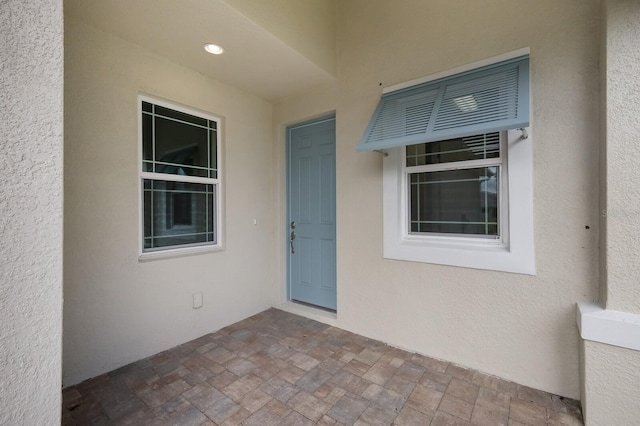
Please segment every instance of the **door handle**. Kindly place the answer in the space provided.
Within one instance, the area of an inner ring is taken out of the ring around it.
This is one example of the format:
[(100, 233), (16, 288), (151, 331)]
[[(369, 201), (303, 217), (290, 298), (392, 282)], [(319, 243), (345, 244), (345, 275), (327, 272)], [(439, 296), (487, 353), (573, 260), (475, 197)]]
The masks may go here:
[(295, 251), (293, 243), (296, 237), (296, 235), (295, 231), (291, 231), (290, 238), (290, 240), (291, 254), (295, 254)]

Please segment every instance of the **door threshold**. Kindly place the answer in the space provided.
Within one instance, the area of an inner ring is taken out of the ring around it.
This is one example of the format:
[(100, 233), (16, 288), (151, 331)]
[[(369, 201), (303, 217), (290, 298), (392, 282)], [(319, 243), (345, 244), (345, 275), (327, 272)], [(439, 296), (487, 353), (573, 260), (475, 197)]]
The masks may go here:
[(338, 314), (336, 310), (321, 306), (293, 299), (291, 299), (290, 302), (296, 304), (304, 306), (311, 308), (320, 310), (334, 314)]
[(324, 323), (331, 326), (337, 326), (337, 312), (324, 309), (321, 309), (313, 305), (305, 304), (288, 300), (283, 303), (274, 307), (290, 313), (298, 315)]

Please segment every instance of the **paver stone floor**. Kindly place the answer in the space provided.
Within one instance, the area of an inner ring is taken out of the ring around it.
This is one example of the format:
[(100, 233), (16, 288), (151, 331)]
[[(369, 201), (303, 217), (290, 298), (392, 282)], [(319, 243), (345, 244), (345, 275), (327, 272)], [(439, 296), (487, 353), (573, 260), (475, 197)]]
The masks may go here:
[(218, 331), (63, 390), (62, 425), (69, 425), (346, 425), (583, 425), (579, 402), (537, 390), (447, 362), (412, 353), (315, 321), (275, 309), (271, 309)]

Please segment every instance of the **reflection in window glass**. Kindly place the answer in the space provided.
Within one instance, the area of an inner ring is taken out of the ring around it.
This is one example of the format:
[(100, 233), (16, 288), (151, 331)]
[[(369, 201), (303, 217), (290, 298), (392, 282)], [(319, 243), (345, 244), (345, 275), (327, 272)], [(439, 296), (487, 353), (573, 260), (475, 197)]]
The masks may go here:
[(215, 192), (214, 185), (144, 179), (144, 210), (145, 214), (144, 227), (144, 248), (149, 249), (170, 246), (211, 242), (215, 241), (214, 225), (215, 221)]
[(218, 121), (212, 116), (194, 111), (191, 115), (183, 108), (179, 111), (141, 99), (141, 133), (142, 163), (141, 167), (142, 203), (142, 251), (146, 252), (194, 246), (211, 246), (220, 245), (219, 232), (219, 207), (220, 182), (218, 178)]
[(500, 154), (500, 134), (496, 132), (487, 134), (447, 140), (421, 144), (406, 146), (406, 166), (417, 166), (444, 163), (494, 158), (499, 158)]
[(475, 235), (499, 236), (498, 179), (499, 167), (484, 167), (468, 169), (415, 173), (409, 174), (410, 198), (410, 233), (420, 233), (469, 234)]
[(217, 159), (216, 155), (217, 147), (217, 125), (215, 121), (209, 120), (155, 105), (149, 104), (152, 111), (148, 112), (143, 109), (142, 121), (143, 131), (143, 171), (150, 172), (204, 177), (217, 178)]

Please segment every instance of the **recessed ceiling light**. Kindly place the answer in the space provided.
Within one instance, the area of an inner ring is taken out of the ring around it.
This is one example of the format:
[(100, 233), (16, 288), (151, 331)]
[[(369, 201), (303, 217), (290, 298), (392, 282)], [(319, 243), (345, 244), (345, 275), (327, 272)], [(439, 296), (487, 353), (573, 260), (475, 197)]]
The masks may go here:
[(209, 43), (204, 45), (204, 49), (208, 52), (215, 55), (219, 55), (223, 53), (225, 51), (224, 50), (221, 46), (214, 44)]

